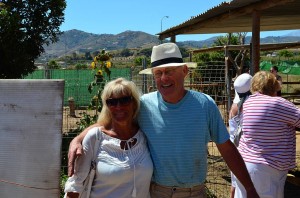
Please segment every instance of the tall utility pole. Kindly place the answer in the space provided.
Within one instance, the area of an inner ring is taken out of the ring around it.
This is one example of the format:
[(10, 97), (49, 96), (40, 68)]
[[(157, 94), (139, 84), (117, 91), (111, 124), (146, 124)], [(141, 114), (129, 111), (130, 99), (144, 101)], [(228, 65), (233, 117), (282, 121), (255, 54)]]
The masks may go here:
[(163, 16), (161, 19), (161, 33), (162, 31), (162, 23), (164, 18), (169, 18), (169, 16)]
[[(162, 31), (162, 23), (164, 18), (169, 18), (169, 16), (163, 16), (161, 19), (161, 33)], [(161, 42), (162, 44), (162, 39)]]

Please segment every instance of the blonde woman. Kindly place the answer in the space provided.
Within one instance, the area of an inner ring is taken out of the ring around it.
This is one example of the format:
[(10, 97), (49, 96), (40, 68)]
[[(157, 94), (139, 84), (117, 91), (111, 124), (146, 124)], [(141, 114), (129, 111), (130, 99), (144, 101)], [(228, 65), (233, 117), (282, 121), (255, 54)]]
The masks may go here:
[(78, 158), (75, 165), (75, 172), (73, 176), (69, 178), (65, 186), (66, 198), (77, 198), (83, 190), (83, 183), (88, 174), (93, 156), (93, 150), (96, 139), (96, 133), (99, 133), (100, 145), (97, 151), (96, 166), (96, 175), (93, 182), (90, 197), (95, 198), (103, 197), (110, 198), (127, 198), (131, 197), (146, 198), (150, 197), (149, 190), (153, 167), (144, 134), (139, 128), (136, 118), (140, 108), (140, 96), (136, 86), (133, 82), (119, 78), (110, 82), (105, 86), (101, 97), (102, 99), (103, 107), (98, 120), (98, 124), (91, 128), (83, 140), (83, 155)]

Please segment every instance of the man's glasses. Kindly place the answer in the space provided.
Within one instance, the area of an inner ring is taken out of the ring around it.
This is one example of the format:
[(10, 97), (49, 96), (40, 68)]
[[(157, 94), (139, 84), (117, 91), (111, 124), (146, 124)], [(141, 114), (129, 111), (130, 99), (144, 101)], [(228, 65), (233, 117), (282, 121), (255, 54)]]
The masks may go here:
[(167, 76), (169, 77), (173, 75), (175, 72), (177, 68), (181, 68), (179, 67), (175, 67), (171, 68), (167, 68), (163, 71), (164, 70), (158, 70), (153, 72), (153, 75), (155, 79), (158, 79), (162, 77), (163, 73)]
[(125, 96), (127, 97), (115, 98), (110, 98), (106, 100), (106, 103), (109, 107), (116, 106), (119, 104), (121, 106), (125, 106), (131, 103), (132, 99), (133, 99), (132, 96)]

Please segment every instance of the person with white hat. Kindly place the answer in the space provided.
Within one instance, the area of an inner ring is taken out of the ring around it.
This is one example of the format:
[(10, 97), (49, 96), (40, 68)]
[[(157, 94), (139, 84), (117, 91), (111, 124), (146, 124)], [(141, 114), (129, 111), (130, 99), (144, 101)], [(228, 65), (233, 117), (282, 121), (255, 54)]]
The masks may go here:
[[(247, 192), (247, 196), (253, 198), (259, 197), (258, 196), (245, 166), (245, 164), (236, 148), (229, 139), (229, 134), (220, 114), (219, 110), (212, 98), (206, 94), (190, 90), (184, 89), (184, 80), (188, 73), (188, 68), (196, 67), (196, 63), (184, 63), (179, 49), (177, 45), (173, 43), (165, 43), (153, 47), (151, 58), (151, 68), (140, 71), (140, 74), (152, 74), (155, 80), (158, 91), (145, 94), (141, 97), (141, 106), (138, 118), (139, 125), (141, 129), (146, 135), (150, 152), (154, 166), (152, 181), (150, 192), (152, 198), (171, 197), (197, 197), (202, 198), (206, 197), (205, 187), (204, 184), (206, 179), (207, 169), (207, 145), (210, 140), (214, 141), (221, 154), (229, 167), (244, 185)], [(70, 169), (69, 174), (71, 174), (76, 153), (80, 153), (81, 146), (80, 143), (84, 132), (83, 132), (71, 142), (69, 152), (69, 161)]]
[[(234, 84), (235, 92), (236, 96), (230, 112), (231, 112), (229, 120), (229, 129), (230, 139), (233, 143), (235, 138), (237, 130), (239, 130), (238, 126), (239, 127), (242, 126), (242, 106), (243, 104), (249, 96), (250, 94), (251, 96), (250, 88), (252, 76), (248, 73), (244, 73), (240, 75), (235, 79)], [(236, 183), (236, 178), (231, 172), (231, 187), (230, 198), (234, 198)], [(234, 105), (236, 106), (236, 111), (232, 111), (233, 108), (234, 110)]]

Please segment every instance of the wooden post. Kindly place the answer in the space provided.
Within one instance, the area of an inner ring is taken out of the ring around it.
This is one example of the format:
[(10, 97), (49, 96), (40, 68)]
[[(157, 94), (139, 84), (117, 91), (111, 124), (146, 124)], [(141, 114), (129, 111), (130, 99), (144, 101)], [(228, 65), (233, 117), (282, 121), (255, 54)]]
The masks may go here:
[(227, 114), (225, 115), (229, 115), (229, 110), (231, 106), (231, 78), (229, 72), (229, 57), (228, 59), (229, 53), (227, 48), (225, 48), (225, 83), (227, 95), (227, 105), (226, 110)]
[(259, 71), (260, 53), (260, 12), (256, 10), (254, 10), (252, 14), (252, 52), (252, 65), (251, 65), (253, 69), (251, 75), (253, 75), (257, 72)]
[(171, 42), (176, 43), (176, 36), (174, 35), (172, 36), (171, 37)]

